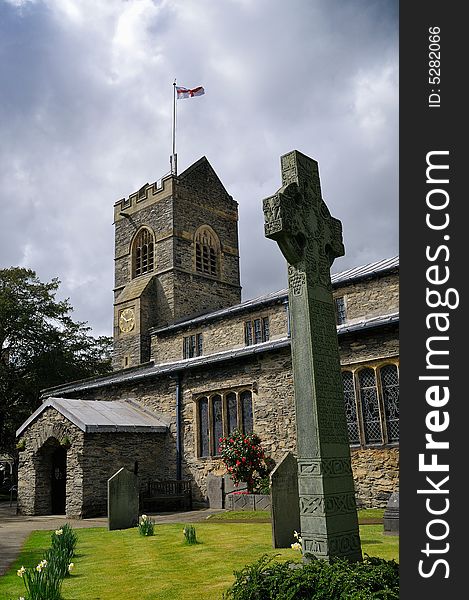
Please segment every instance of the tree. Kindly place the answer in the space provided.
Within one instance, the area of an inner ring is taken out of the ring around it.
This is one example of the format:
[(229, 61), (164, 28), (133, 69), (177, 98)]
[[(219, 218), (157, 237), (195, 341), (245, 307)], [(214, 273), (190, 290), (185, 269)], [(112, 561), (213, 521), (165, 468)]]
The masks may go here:
[(17, 267), (0, 270), (0, 449), (11, 453), (15, 445), (15, 431), (21, 424), (40, 404), (40, 390), (81, 378), (103, 375), (111, 371), (110, 353), (112, 340), (107, 336), (93, 337), (90, 333), (92, 329), (82, 322), (74, 322), (70, 315), (73, 309), (68, 300), (59, 300), (55, 297), (61, 281), (56, 278), (46, 283), (41, 282), (34, 271)]
[(240, 430), (235, 430), (227, 437), (223, 437), (219, 439), (220, 446), (219, 452), (231, 478), (237, 486), (241, 481), (246, 483), (248, 493), (253, 493), (260, 483), (262, 479), (266, 477), (269, 471), (268, 461), (261, 446), (261, 441), (258, 435), (254, 433), (248, 434), (243, 434)]

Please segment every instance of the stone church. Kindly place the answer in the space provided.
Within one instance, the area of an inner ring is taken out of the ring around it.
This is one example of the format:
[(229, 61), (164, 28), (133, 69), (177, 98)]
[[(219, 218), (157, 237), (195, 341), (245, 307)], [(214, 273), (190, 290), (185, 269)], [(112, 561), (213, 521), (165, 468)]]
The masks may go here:
[[(208, 505), (207, 476), (223, 476), (224, 468), (217, 454), (218, 438), (236, 428), (259, 435), (266, 452), (277, 463), (287, 451), (296, 452), (296, 438), (287, 289), (242, 302), (239, 269), (237, 202), (227, 192), (205, 156), (177, 176), (170, 174), (114, 204), (115, 244), (114, 335), (113, 374), (71, 383), (43, 391), (42, 404), (17, 431), (19, 442), (18, 509), (23, 515), (61, 513), (77, 518), (107, 514), (107, 480), (122, 466), (138, 474), (140, 490), (145, 490), (149, 481), (190, 480), (195, 505)], [(384, 506), (390, 494), (398, 488), (399, 427), (398, 408), (399, 382), (399, 259), (394, 257), (332, 275), (346, 410), (357, 502), (368, 507)]]

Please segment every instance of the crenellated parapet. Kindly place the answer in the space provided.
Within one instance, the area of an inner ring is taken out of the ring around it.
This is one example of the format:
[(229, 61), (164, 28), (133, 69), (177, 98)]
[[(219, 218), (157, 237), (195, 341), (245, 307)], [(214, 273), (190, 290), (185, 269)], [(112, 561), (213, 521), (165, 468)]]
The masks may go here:
[(175, 175), (169, 174), (151, 184), (147, 183), (134, 193), (130, 194), (128, 198), (123, 198), (117, 201), (114, 205), (114, 223), (147, 206), (160, 201), (172, 195), (174, 187)]

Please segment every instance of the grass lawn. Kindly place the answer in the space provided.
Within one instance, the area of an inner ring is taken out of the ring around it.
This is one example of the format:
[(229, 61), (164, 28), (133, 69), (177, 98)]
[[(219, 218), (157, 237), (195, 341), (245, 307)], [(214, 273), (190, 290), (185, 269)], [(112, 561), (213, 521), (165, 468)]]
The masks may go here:
[[(210, 521), (195, 524), (199, 544), (192, 546), (184, 545), (183, 524), (163, 524), (155, 526), (155, 535), (151, 537), (140, 537), (136, 528), (110, 532), (103, 528), (83, 529), (76, 530), (78, 537), (77, 554), (74, 560), (75, 568), (72, 576), (64, 581), (62, 590), (64, 600), (216, 600), (221, 598), (222, 592), (234, 582), (233, 572), (254, 561), (264, 553), (280, 555), (279, 559), (301, 560), (298, 551), (287, 549), (274, 550), (271, 546), (271, 527), (269, 523), (239, 523)], [(50, 545), (50, 531), (36, 531), (28, 539), (19, 558), (7, 574), (0, 578), (0, 600), (16, 600), (25, 593), (22, 581), (15, 573), (21, 565), (34, 566), (43, 558), (43, 553)], [(398, 536), (383, 536), (382, 525), (365, 525), (360, 528), (363, 552), (369, 555), (398, 560)]]
[[(213, 521), (250, 522), (271, 522), (271, 515), (269, 511), (225, 511), (227, 512), (216, 513), (208, 517), (208, 520)], [(365, 524), (369, 522), (373, 522), (382, 521), (384, 514), (384, 509), (362, 509), (358, 511), (359, 524)]]

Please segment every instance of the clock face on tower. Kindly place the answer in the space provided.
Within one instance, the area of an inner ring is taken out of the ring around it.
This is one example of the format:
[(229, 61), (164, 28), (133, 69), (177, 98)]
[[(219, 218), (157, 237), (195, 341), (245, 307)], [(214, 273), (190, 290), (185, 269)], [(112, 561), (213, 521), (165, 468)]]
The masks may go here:
[(135, 326), (135, 319), (134, 310), (131, 308), (126, 308), (121, 311), (119, 318), (119, 327), (121, 332), (127, 333), (133, 330)]

